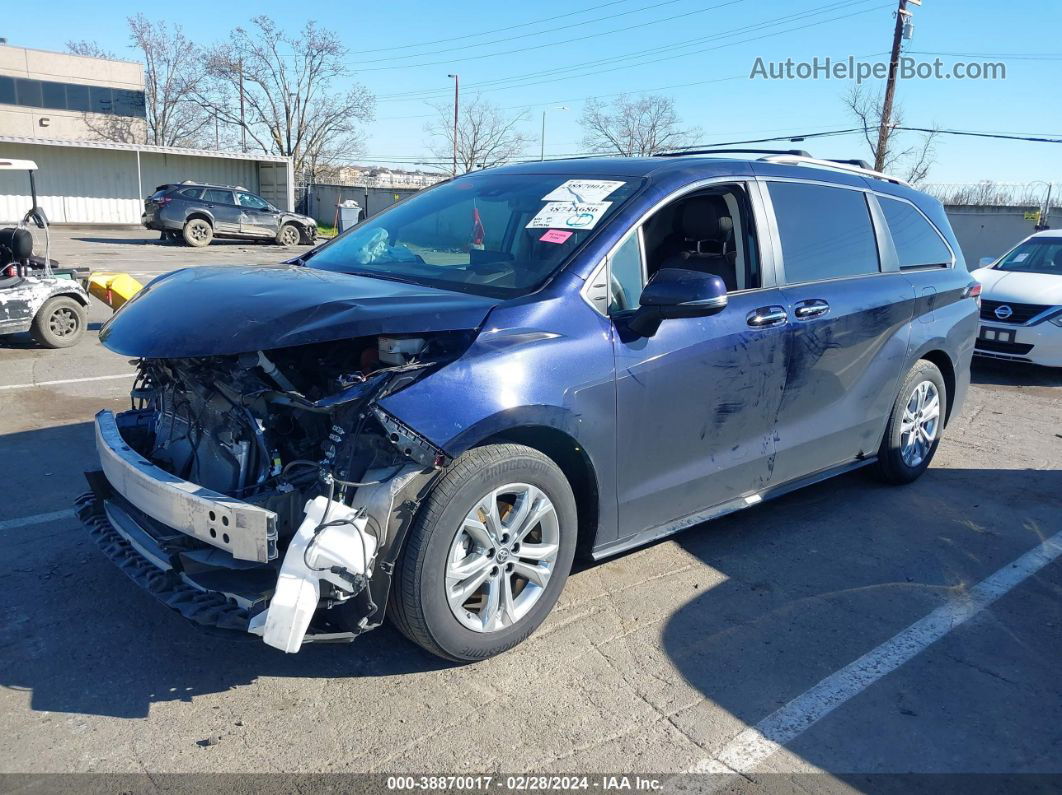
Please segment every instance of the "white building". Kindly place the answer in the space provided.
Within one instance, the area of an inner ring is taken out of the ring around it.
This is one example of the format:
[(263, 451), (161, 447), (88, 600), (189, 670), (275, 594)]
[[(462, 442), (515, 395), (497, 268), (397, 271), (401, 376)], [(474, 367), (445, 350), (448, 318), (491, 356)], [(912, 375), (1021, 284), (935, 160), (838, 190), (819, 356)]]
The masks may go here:
[[(294, 209), (294, 180), (290, 158), (273, 156), (146, 145), (146, 128), (143, 66), (139, 63), (87, 57), (0, 45), (0, 157), (35, 160), (39, 168), (36, 177), (39, 202), (53, 223), (139, 224), (144, 200), (160, 184), (190, 181), (242, 186), (282, 208)], [(26, 175), (0, 171), (0, 222), (16, 221), (31, 206)], [(121, 138), (121, 142), (103, 139), (108, 134)]]

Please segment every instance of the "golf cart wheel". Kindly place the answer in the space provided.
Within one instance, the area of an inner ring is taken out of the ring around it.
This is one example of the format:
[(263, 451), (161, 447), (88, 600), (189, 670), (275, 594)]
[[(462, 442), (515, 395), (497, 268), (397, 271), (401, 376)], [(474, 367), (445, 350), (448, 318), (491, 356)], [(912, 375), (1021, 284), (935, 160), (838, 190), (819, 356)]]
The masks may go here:
[(205, 247), (211, 243), (213, 236), (213, 229), (209, 222), (199, 218), (188, 221), (184, 226), (183, 231), (183, 238), (188, 245), (196, 247)]
[(419, 510), (395, 570), (388, 614), (403, 634), (427, 650), (443, 658), (462, 662), (480, 660), (502, 653), (526, 639), (540, 625), (555, 604), (569, 572), (576, 547), (577, 517), (574, 495), (564, 474), (551, 459), (533, 448), (515, 444), (495, 444), (469, 450), (458, 458), (447, 470)]
[(31, 335), (41, 345), (48, 348), (64, 348), (76, 344), (84, 334), (86, 323), (85, 309), (75, 299), (65, 296), (58, 296), (46, 301), (34, 318), (31, 329)]
[(296, 245), (301, 241), (302, 237), (301, 233), (295, 225), (287, 223), (282, 225), (277, 234), (276, 239), (276, 243), (285, 247), (290, 247)]

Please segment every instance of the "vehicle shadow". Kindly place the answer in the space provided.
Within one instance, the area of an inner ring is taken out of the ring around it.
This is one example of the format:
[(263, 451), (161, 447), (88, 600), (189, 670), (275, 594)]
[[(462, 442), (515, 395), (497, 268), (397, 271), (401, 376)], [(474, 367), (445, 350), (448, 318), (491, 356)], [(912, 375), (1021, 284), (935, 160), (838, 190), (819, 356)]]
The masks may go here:
[[(308, 644), (298, 655), (287, 655), (245, 635), (214, 636), (199, 630), (139, 588), (100, 552), (89, 533), (72, 517), (48, 523), (3, 528), (0, 549), (0, 578), (4, 583), (0, 612), (0, 686), (29, 692), (32, 710), (105, 715), (128, 718), (145, 717), (152, 703), (193, 698), (254, 683), (259, 677), (341, 678), (389, 676), (443, 669), (449, 664), (419, 649), (387, 624), (352, 644)], [(70, 509), (74, 498), (86, 489), (83, 471), (97, 468), (91, 423), (81, 423), (0, 436), (0, 449), (22, 463), (18, 471), (5, 473), (5, 493), (25, 496), (0, 503), (0, 521)], [(83, 399), (98, 407), (98, 397)]]
[[(1059, 470), (931, 469), (918, 481), (905, 487), (887, 486), (856, 471), (677, 536), (678, 543), (717, 579), (667, 617), (661, 635), (664, 652), (675, 668), (708, 702), (725, 710), (735, 719), (733, 734), (759, 721), (1026, 552), (1057, 531), (1062, 499), (1062, 474)], [(942, 770), (1011, 772), (1004, 764), (1014, 755), (991, 750), (1012, 747), (1017, 725), (1047, 718), (1050, 710), (1038, 705), (1037, 687), (1051, 687), (1053, 662), (1062, 651), (1062, 636), (1043, 630), (1048, 609), (1010, 611), (1005, 622), (986, 614), (974, 639), (951, 638), (960, 659), (916, 657), (874, 692), (861, 694), (857, 713), (842, 711), (787, 747), (787, 751), (822, 769), (896, 772)], [(1058, 565), (1030, 578), (1028, 588), (1057, 593)], [(1019, 677), (1030, 689), (1028, 698), (993, 671), (968, 667), (981, 663)], [(955, 727), (956, 714), (967, 714), (975, 704), (976, 714), (968, 728)], [(1003, 766), (992, 767), (988, 759), (1004, 759)], [(1020, 737), (1040, 730), (1023, 726)]]
[[(142, 238), (112, 237), (76, 237), (71, 239), (78, 242), (101, 244), (126, 245), (138, 246), (149, 245), (163, 246), (169, 248), (185, 248), (195, 251), (195, 247), (187, 246), (181, 241), (165, 241), (155, 236)], [(250, 246), (272, 241), (265, 241), (245, 239), (236, 239), (214, 238), (207, 248), (219, 246)]]
[[(51, 350), (37, 343), (27, 331), (13, 334), (0, 334), (0, 349), (27, 350)], [(90, 332), (98, 332), (105, 323), (97, 321), (91, 321), (86, 324), (86, 330)], [(78, 344), (85, 344), (90, 339), (86, 335)]]
[(971, 381), (975, 384), (1010, 386), (1062, 386), (1062, 368), (1053, 368), (1019, 362), (1008, 362), (979, 358), (974, 358), (971, 369)]
[[(690, 685), (750, 726), (785, 702), (931, 610), (959, 588), (974, 583), (1035, 545), (1055, 525), (1062, 502), (1062, 474), (1056, 471), (965, 469), (931, 469), (923, 479), (901, 490), (874, 483), (857, 472), (686, 532), (675, 539), (699, 564), (691, 576), (717, 582), (693, 591), (692, 600), (665, 588), (638, 611), (659, 613), (662, 631), (648, 654), (664, 654)], [(348, 645), (307, 645), (298, 655), (286, 655), (252, 638), (246, 643), (202, 633), (127, 579), (100, 551), (74, 518), (4, 529), (0, 550), (0, 576), (5, 585), (0, 610), (0, 686), (27, 692), (32, 710), (136, 718), (147, 717), (153, 704), (230, 691), (268, 677), (351, 680), (439, 671), (451, 667), (385, 626)], [(97, 466), (90, 422), (0, 435), (0, 448), (21, 465), (4, 483), (8, 495), (24, 495), (0, 505), (0, 521), (63, 510), (83, 488), (81, 472)], [(608, 561), (580, 568), (591, 577), (614, 563)], [(1018, 646), (1036, 643), (1031, 637), (1017, 637)]]

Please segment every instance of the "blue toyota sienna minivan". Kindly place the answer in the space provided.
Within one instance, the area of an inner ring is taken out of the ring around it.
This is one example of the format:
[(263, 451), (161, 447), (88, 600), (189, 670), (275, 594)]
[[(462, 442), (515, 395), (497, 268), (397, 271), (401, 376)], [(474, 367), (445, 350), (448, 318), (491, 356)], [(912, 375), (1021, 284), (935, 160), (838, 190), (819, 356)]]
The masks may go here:
[(478, 660), (507, 650), (530, 635), (554, 606), (578, 550), (601, 559), (842, 472), (866, 466), (890, 483), (905, 484), (922, 475), (965, 395), (978, 322), (979, 286), (969, 275), (940, 203), (896, 179), (860, 167), (791, 153), (746, 160), (688, 153), (639, 159), (588, 159), (515, 165), (467, 174), (420, 193), (281, 267), (189, 267), (158, 277), (116, 314), (100, 333), (105, 346), (139, 363), (130, 411), (98, 413), (95, 428), (100, 464), (78, 506), (81, 519), (121, 570), (167, 605), (201, 626), (255, 635), (289, 653), (312, 641), (351, 639), (390, 617), (408, 637), (445, 659)]

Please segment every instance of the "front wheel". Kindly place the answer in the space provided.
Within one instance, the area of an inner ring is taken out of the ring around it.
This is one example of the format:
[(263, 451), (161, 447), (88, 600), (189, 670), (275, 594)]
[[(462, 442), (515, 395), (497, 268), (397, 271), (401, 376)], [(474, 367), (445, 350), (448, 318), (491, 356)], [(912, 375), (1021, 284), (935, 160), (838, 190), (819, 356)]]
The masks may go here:
[(541, 623), (557, 601), (571, 567), (576, 544), (577, 518), (574, 496), (566, 478), (554, 462), (536, 450), (517, 444), (500, 444), (471, 449), (456, 460), (422, 506), (398, 564), (391, 594), (391, 617), (407, 637), (438, 656), (457, 661), (481, 660), (504, 652), (527, 638)]
[(938, 446), (945, 417), (948, 397), (945, 382), (939, 369), (930, 361), (920, 360), (909, 372), (902, 385), (894, 406), (879, 450), (876, 473), (884, 481), (899, 484), (910, 483), (919, 477), (928, 467)]
[(285, 247), (290, 247), (296, 245), (301, 241), (302, 237), (301, 233), (295, 225), (288, 223), (281, 226), (276, 236), (276, 243)]

